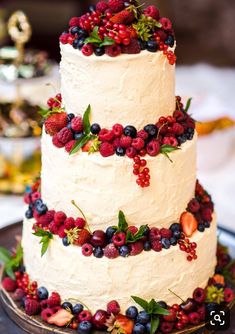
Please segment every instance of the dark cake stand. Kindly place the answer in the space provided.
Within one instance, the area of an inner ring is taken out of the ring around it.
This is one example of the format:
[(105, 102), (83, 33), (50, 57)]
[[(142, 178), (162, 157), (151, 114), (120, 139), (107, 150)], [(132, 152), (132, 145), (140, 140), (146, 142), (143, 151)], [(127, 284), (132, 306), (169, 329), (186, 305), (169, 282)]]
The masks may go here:
[[(35, 316), (31, 317), (26, 315), (20, 305), (16, 303), (12, 300), (11, 295), (0, 289), (0, 301), (2, 305), (0, 308), (0, 334), (23, 334), (27, 333), (34, 334), (63, 334), (68, 333), (72, 334), (76, 333), (74, 330), (47, 325), (43, 322), (39, 316)], [(2, 247), (9, 248), (14, 247), (16, 242), (17, 236), (20, 237), (22, 228), (22, 223), (18, 223), (7, 227), (0, 230), (0, 244)], [(206, 330), (203, 325), (199, 325), (179, 331), (173, 333), (182, 334), (188, 334), (192, 333), (199, 334), (210, 334), (214, 332)], [(219, 333), (224, 334), (235, 334), (235, 308), (233, 307), (231, 314), (231, 325), (229, 330), (223, 331), (219, 331)], [(107, 332), (96, 332), (96, 334), (103, 334)], [(1, 275), (2, 277), (2, 270)]]

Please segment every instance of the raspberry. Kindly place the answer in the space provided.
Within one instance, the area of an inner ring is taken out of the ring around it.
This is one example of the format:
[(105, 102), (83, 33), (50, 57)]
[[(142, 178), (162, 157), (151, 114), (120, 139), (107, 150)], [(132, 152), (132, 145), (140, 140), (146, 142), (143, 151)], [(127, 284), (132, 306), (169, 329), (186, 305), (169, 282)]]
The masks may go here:
[(41, 317), (46, 323), (50, 317), (54, 314), (53, 310), (49, 308), (45, 308), (41, 313)]
[(160, 14), (158, 9), (155, 6), (151, 5), (153, 6), (148, 6), (144, 11), (144, 15), (148, 17), (152, 17), (153, 19), (158, 20), (159, 18), (159, 14)]
[(178, 142), (176, 138), (171, 136), (172, 137), (164, 137), (163, 139), (163, 143), (164, 145), (168, 145), (176, 147), (178, 146)]
[(105, 129), (101, 129), (101, 131), (99, 133), (99, 140), (103, 142), (106, 141), (112, 141), (112, 140), (114, 137), (114, 132), (113, 130), (109, 130), (104, 128)]
[(115, 138), (113, 142), (113, 145), (115, 149), (121, 146), (120, 143), (120, 138)]
[(108, 2), (108, 6), (111, 10), (113, 13), (117, 13), (121, 11), (124, 7), (124, 1), (122, 0), (109, 0)]
[(197, 303), (201, 304), (205, 301), (206, 297), (206, 293), (204, 289), (200, 288), (196, 288), (193, 293), (193, 298)]
[(91, 321), (92, 317), (91, 312), (87, 310), (85, 310), (81, 311), (78, 315), (78, 320), (79, 322), (86, 321)]
[(151, 156), (156, 156), (160, 151), (160, 146), (159, 141), (155, 140), (152, 140), (147, 144), (146, 149), (147, 153)]
[(122, 53), (129, 54), (137, 54), (141, 52), (141, 48), (139, 43), (137, 39), (133, 38), (129, 41), (131, 42), (127, 45), (122, 45)]
[(85, 243), (82, 247), (82, 253), (83, 255), (89, 257), (87, 256), (91, 256), (93, 252), (93, 248), (91, 244)]
[(162, 238), (165, 238), (170, 239), (172, 236), (172, 231), (169, 229), (165, 228), (161, 228), (160, 230), (160, 234)]
[(35, 192), (31, 195), (31, 199), (33, 203), (38, 199), (42, 198), (41, 197), (41, 194), (40, 193), (36, 191), (37, 192)]
[(13, 295), (13, 300), (17, 301), (21, 301), (23, 298), (24, 296), (25, 298), (25, 291), (23, 289), (19, 288), (17, 289), (16, 290)]
[(127, 148), (131, 146), (132, 142), (132, 138), (129, 136), (122, 135), (120, 139), (120, 146), (124, 148)]
[(64, 223), (64, 222), (67, 217), (65, 213), (61, 211), (57, 211), (59, 212), (56, 212), (54, 216), (54, 220), (56, 225), (60, 225)]
[(85, 225), (86, 225), (86, 221), (82, 218), (81, 219), (80, 217), (76, 219), (75, 222), (75, 226), (79, 228), (80, 229), (84, 229)]
[(62, 239), (67, 236), (66, 232), (65, 231), (65, 226), (63, 225), (59, 227), (58, 232), (59, 233), (57, 233), (60, 238)]
[(58, 230), (59, 228), (53, 220), (49, 225), (48, 227), (51, 233), (57, 235), (58, 234)]
[(78, 133), (83, 131), (83, 121), (81, 117), (79, 116), (77, 116), (73, 118), (71, 122), (71, 127), (73, 131), (78, 132)]
[(52, 292), (50, 297), (49, 297), (47, 302), (48, 306), (48, 307), (53, 308), (51, 307), (59, 306), (61, 303), (61, 299), (60, 295), (56, 292)]
[(99, 1), (96, 5), (96, 10), (102, 13), (104, 13), (108, 8), (108, 4), (104, 1)]
[(128, 147), (126, 150), (126, 155), (130, 158), (134, 158), (135, 157), (137, 153), (136, 149), (132, 147)]
[(83, 55), (87, 56), (91, 56), (93, 53), (94, 52), (92, 44), (86, 44), (82, 47), (82, 51)]
[(178, 122), (180, 122), (184, 120), (185, 118), (185, 113), (179, 110), (175, 110), (177, 111), (174, 111), (173, 116)]
[(62, 129), (58, 132), (58, 140), (65, 145), (67, 143), (71, 140), (72, 140), (73, 136), (72, 132), (71, 131), (71, 130), (66, 127)]
[(50, 210), (46, 212), (47, 213), (43, 215), (38, 218), (37, 222), (43, 226), (43, 227), (48, 225), (54, 218), (55, 212), (54, 210)]
[(69, 25), (70, 27), (75, 26), (79, 26), (80, 24), (80, 18), (78, 17), (72, 17), (69, 22)]
[(35, 315), (39, 313), (40, 313), (41, 307), (40, 308), (40, 304), (37, 300), (31, 299), (26, 299), (25, 302), (25, 310), (26, 314), (30, 316)]
[(126, 234), (122, 232), (118, 232), (120, 233), (116, 233), (113, 237), (112, 240), (115, 246), (119, 247), (123, 246), (126, 242)]
[(112, 128), (112, 130), (114, 134), (115, 137), (120, 137), (122, 135), (123, 131), (123, 126), (120, 124), (115, 124)]
[(166, 32), (162, 30), (158, 30), (156, 33), (157, 37), (160, 37), (161, 41), (165, 41), (167, 37), (167, 33)]
[(138, 231), (138, 228), (135, 226), (129, 226), (127, 230), (131, 232), (133, 234), (131, 235), (135, 235)]
[(64, 223), (65, 229), (68, 230), (69, 230), (75, 227), (75, 222), (74, 218), (70, 217), (68, 219), (67, 217)]
[(195, 121), (193, 119), (189, 118), (186, 120), (186, 127), (189, 128), (195, 129)]
[(59, 113), (53, 114), (46, 119), (45, 124), (45, 129), (48, 134), (52, 136), (54, 135), (67, 125), (67, 114), (64, 112)]
[(47, 305), (48, 299), (45, 299), (40, 302), (41, 308), (42, 310), (47, 308), (49, 306)]
[(160, 328), (161, 332), (166, 333), (171, 333), (173, 329), (174, 325), (174, 322), (167, 322), (163, 321), (162, 323), (161, 321)]
[(201, 213), (203, 221), (204, 220), (210, 222), (212, 221), (212, 210), (208, 208), (203, 208)]
[(137, 150), (139, 151), (140, 150), (145, 146), (145, 143), (143, 139), (139, 137), (135, 138), (134, 138), (132, 142), (132, 147), (133, 147)]
[[(68, 43), (68, 39), (70, 36), (70, 34), (68, 33), (63, 33), (65, 34), (61, 34), (59, 38), (59, 41), (63, 44), (67, 44)], [(53, 101), (54, 103), (54, 100)]]
[(104, 249), (104, 256), (106, 256), (108, 258), (113, 259), (118, 257), (119, 255), (118, 249), (116, 248), (114, 244), (111, 244), (107, 245)]
[(149, 237), (150, 237), (150, 241), (157, 241), (155, 240), (159, 241), (161, 239), (160, 230), (158, 228), (154, 227), (153, 226), (150, 230)]
[(130, 255), (133, 256), (140, 254), (143, 250), (144, 249), (143, 244), (141, 241), (136, 241), (138, 242), (131, 243), (130, 246)]
[(121, 54), (121, 47), (119, 45), (115, 44), (108, 46), (105, 47), (105, 52), (108, 56), (113, 57), (115, 57)]
[(172, 28), (172, 24), (170, 20), (167, 18), (163, 17), (159, 19), (159, 23), (163, 24), (162, 25), (162, 29), (167, 30), (173, 29)]
[(87, 229), (83, 229), (78, 232), (78, 236), (76, 240), (75, 239), (74, 244), (78, 246), (82, 246), (88, 242), (90, 240), (91, 236), (91, 235)]
[(197, 199), (195, 198), (193, 198), (189, 203), (187, 209), (189, 211), (192, 213), (195, 213), (199, 211), (200, 209), (200, 205)]
[(198, 315), (199, 314), (201, 321), (204, 321), (205, 319), (206, 308), (205, 305), (200, 306), (197, 310)]
[(65, 149), (69, 154), (71, 152), (76, 142), (76, 140), (70, 140), (70, 141), (66, 143), (65, 148)]
[(184, 129), (182, 125), (176, 122), (176, 123), (173, 124), (172, 129), (173, 133), (177, 135), (180, 135), (184, 133)]
[(54, 136), (53, 134), (52, 141), (53, 145), (57, 147), (57, 148), (61, 148), (65, 146), (64, 145), (63, 143), (59, 141), (58, 137), (58, 133), (57, 132)]
[(226, 303), (229, 303), (233, 301), (235, 296), (234, 297), (234, 293), (232, 289), (227, 287), (227, 288), (224, 289), (224, 299)]
[(143, 140), (147, 140), (148, 136), (149, 136), (147, 132), (145, 130), (141, 130), (137, 132), (137, 137), (139, 137), (143, 139)]
[(100, 146), (100, 153), (103, 157), (107, 157), (113, 155), (115, 152), (114, 147), (111, 143), (105, 142), (103, 142)]
[(2, 285), (4, 289), (8, 292), (14, 292), (16, 290), (17, 286), (16, 281), (9, 277), (5, 277), (2, 282)]
[(156, 252), (160, 252), (162, 249), (162, 245), (160, 241), (154, 241), (150, 244), (152, 245), (152, 249)]
[(120, 313), (120, 307), (119, 303), (115, 300), (110, 301), (107, 305), (107, 311), (108, 313), (116, 315)]

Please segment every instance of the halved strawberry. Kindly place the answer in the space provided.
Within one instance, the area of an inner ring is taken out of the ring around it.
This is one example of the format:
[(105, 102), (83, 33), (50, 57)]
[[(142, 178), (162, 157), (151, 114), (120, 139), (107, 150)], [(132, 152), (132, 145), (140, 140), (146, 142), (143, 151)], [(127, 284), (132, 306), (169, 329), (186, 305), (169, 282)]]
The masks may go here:
[(123, 331), (127, 334), (131, 334), (134, 326), (134, 322), (132, 320), (121, 314), (118, 314), (116, 317), (116, 319), (114, 325), (115, 328), (123, 330), (120, 332), (123, 333)]
[(57, 113), (53, 114), (46, 119), (45, 124), (45, 129), (48, 134), (52, 136), (54, 135), (67, 125), (67, 114), (64, 112), (59, 112), (61, 113)]
[(49, 324), (53, 324), (57, 326), (61, 327), (65, 326), (69, 324), (73, 318), (73, 315), (68, 311), (64, 309), (61, 309), (47, 319), (47, 321)]
[(91, 238), (91, 235), (87, 229), (82, 229), (77, 232), (77, 236), (74, 241), (74, 244), (78, 246), (81, 246), (88, 242)]
[(110, 21), (115, 24), (130, 24), (134, 21), (135, 17), (134, 13), (133, 12), (126, 9), (123, 10), (116, 14), (112, 17), (111, 17)]
[(82, 151), (85, 152), (89, 152), (89, 151), (91, 148), (93, 144), (93, 140), (89, 140), (82, 148)]
[(192, 236), (192, 235), (197, 229), (198, 224), (196, 219), (193, 214), (187, 211), (186, 211), (181, 214), (180, 221), (184, 234), (188, 237)]

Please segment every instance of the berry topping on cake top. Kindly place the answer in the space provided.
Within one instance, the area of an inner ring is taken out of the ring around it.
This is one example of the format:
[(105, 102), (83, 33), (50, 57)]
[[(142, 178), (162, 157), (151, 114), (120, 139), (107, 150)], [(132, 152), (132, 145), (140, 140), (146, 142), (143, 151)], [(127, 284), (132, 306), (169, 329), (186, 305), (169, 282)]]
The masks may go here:
[(161, 17), (158, 9), (152, 5), (145, 8), (138, 0), (131, 0), (127, 1), (121, 0), (107, 0), (105, 1), (100, 1), (94, 6), (90, 6), (87, 13), (79, 17), (74, 17), (70, 20), (68, 30), (62, 33), (59, 40), (63, 44), (70, 44), (75, 49), (81, 50), (84, 56), (88, 56), (95, 55), (99, 57), (105, 54), (111, 57), (119, 56), (121, 53), (128, 54), (137, 54), (144, 50), (152, 52), (162, 51), (167, 57), (169, 63), (173, 65), (177, 59), (172, 49), (175, 44), (175, 37), (171, 21), (165, 17)]

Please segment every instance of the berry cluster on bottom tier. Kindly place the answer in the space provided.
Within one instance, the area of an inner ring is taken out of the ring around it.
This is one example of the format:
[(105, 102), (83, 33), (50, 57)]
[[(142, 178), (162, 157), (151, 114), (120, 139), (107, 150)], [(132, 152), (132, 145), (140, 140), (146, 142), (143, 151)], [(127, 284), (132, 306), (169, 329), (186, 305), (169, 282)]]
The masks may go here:
[(119, 256), (125, 257), (137, 255), (144, 251), (148, 251), (152, 250), (156, 252), (178, 245), (180, 250), (186, 252), (188, 261), (196, 260), (197, 256), (196, 252), (197, 244), (188, 240), (196, 230), (201, 232), (210, 227), (214, 206), (210, 196), (197, 181), (195, 189), (195, 196), (189, 203), (185, 211), (181, 215), (179, 223), (174, 223), (168, 228), (147, 227), (149, 225), (144, 225), (139, 228), (135, 226), (128, 226), (124, 213), (120, 210), (118, 218), (118, 225), (108, 227), (106, 231), (96, 230), (92, 233), (90, 230), (84, 214), (74, 202), (73, 203), (84, 216), (79, 218), (67, 217), (65, 213), (61, 211), (48, 210), (47, 206), (42, 201), (40, 192), (37, 190), (40, 186), (40, 180), (38, 180), (34, 186), (25, 194), (25, 201), (29, 206), (26, 212), (26, 218), (33, 218), (37, 221), (33, 226), (36, 236), (43, 237), (50, 235), (50, 239), (55, 235), (60, 236), (65, 247), (71, 244), (82, 247), (82, 253), (85, 257), (93, 255), (98, 258), (106, 257), (111, 259), (115, 259)]
[[(159, 332), (164, 333), (170, 333), (175, 329), (180, 330), (193, 325), (204, 324), (206, 313), (233, 302), (234, 300), (234, 286), (231, 282), (235, 283), (235, 263), (231, 259), (226, 248), (222, 246), (218, 245), (217, 254), (217, 264), (215, 275), (209, 279), (206, 289), (196, 288), (193, 293), (192, 297), (178, 304), (168, 305), (163, 301), (157, 301), (153, 299), (149, 302), (139, 297), (133, 296), (132, 298), (135, 303), (141, 306), (142, 310), (138, 310), (137, 306), (130, 306), (123, 315), (118, 301), (114, 300), (108, 302), (106, 310), (98, 310), (92, 314), (88, 307), (81, 302), (73, 300), (62, 301), (60, 295), (56, 292), (49, 293), (45, 287), (38, 287), (37, 281), (31, 282), (23, 266), (20, 266), (14, 274), (15, 278), (8, 277), (3, 278), (2, 285), (5, 290), (10, 293), (13, 300), (18, 303), (24, 309), (26, 314), (30, 316), (37, 315), (41, 315), (42, 320), (49, 324), (61, 327), (67, 326), (75, 330), (80, 334), (90, 334), (94, 330), (107, 330), (114, 334), (147, 334)], [(175, 295), (181, 300), (180, 296)]]

